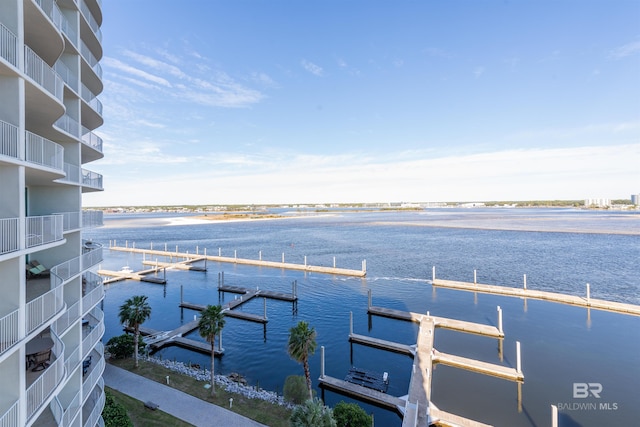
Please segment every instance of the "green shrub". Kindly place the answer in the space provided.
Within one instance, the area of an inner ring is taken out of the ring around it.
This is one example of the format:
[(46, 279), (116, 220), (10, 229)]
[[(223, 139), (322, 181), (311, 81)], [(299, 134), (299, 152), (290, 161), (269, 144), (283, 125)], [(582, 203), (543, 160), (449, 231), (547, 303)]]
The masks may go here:
[(333, 411), (317, 398), (305, 400), (304, 404), (295, 407), (290, 418), (290, 427), (336, 427), (337, 425), (335, 420), (333, 417)]
[(130, 419), (124, 406), (117, 402), (111, 393), (107, 390), (105, 390), (105, 405), (102, 414), (102, 419), (103, 417), (105, 427), (133, 427), (133, 423)]
[(288, 401), (293, 403), (297, 405), (301, 404), (306, 401), (309, 397), (309, 392), (307, 388), (306, 380), (304, 376), (292, 375), (286, 378), (283, 391), (284, 397)]
[[(106, 345), (106, 349), (111, 355), (113, 357), (117, 359), (122, 359), (132, 357), (134, 353), (134, 339), (133, 335), (127, 334), (122, 335), (113, 337), (108, 341)], [(140, 352), (142, 351), (146, 345), (141, 339), (138, 346)]]
[(372, 423), (372, 419), (370, 415), (367, 414), (365, 410), (355, 403), (347, 403), (342, 401), (336, 405), (333, 410), (333, 414), (337, 424), (337, 427), (371, 427)]

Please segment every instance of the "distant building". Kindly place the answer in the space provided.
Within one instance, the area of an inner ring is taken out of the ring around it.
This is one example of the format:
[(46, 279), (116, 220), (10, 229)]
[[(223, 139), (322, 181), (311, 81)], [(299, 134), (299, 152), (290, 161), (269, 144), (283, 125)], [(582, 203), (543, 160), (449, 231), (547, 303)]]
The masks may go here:
[(640, 194), (632, 194), (631, 197), (631, 202), (632, 204), (637, 206), (640, 205)]
[(611, 206), (611, 201), (610, 199), (598, 198), (595, 198), (591, 199), (585, 199), (585, 206), (587, 207), (594, 206), (602, 208)]

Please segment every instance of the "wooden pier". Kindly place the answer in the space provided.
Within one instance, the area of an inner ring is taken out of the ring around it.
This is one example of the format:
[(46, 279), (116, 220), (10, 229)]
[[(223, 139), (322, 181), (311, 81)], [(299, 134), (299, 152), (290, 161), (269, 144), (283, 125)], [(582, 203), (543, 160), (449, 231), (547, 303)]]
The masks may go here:
[[(207, 272), (206, 260), (203, 256), (198, 258), (191, 258), (187, 260), (173, 263), (167, 262), (153, 261), (147, 260), (143, 260), (142, 263), (144, 265), (156, 266), (156, 268), (162, 268), (182, 270), (192, 271), (196, 271)], [(201, 261), (205, 261), (205, 266), (191, 265)]]
[[(341, 268), (335, 267), (335, 260), (333, 267), (311, 265), (306, 263), (306, 256), (304, 264), (300, 264), (285, 262), (283, 253), (281, 262), (263, 260), (260, 254), (260, 259), (250, 259), (234, 257), (229, 257), (221, 256), (220, 250), (218, 256), (207, 255), (205, 247), (204, 254), (199, 254), (197, 248), (195, 254), (184, 252), (178, 252), (177, 246), (175, 252), (166, 250), (166, 245), (164, 250), (154, 250), (152, 246), (148, 249), (135, 248), (135, 244), (131, 247), (126, 246), (122, 247), (110, 243), (110, 250), (135, 253), (139, 253), (146, 257), (165, 257), (170, 259), (177, 258), (181, 258), (185, 260), (196, 259), (204, 259), (215, 262), (250, 265), (273, 268), (311, 272), (334, 275), (350, 276), (355, 277), (366, 277), (366, 261), (362, 261), (362, 269), (360, 270)], [(156, 261), (147, 261), (153, 265)]]
[(166, 277), (154, 277), (149, 275), (156, 274), (165, 270), (162, 268), (153, 268), (136, 272), (123, 270), (119, 271), (104, 270), (100, 269), (97, 273), (102, 276), (108, 276), (111, 278), (103, 280), (103, 285), (125, 280), (134, 280), (151, 283), (162, 284), (166, 284)]
[(432, 285), (436, 287), (466, 291), (530, 299), (541, 300), (577, 306), (593, 309), (615, 312), (624, 314), (640, 316), (640, 306), (636, 305), (609, 301), (598, 299), (590, 298), (590, 289), (588, 283), (585, 297), (528, 289), (526, 286), (526, 275), (523, 288), (516, 288), (493, 285), (437, 279), (432, 279)]
[(383, 393), (325, 375), (324, 368), (324, 347), (321, 347), (321, 374), (319, 379), (321, 386), (379, 405), (395, 408), (403, 415), (403, 427), (426, 427), (430, 425), (485, 427), (488, 425), (440, 410), (431, 403), (431, 384), (434, 365), (438, 363), (520, 383), (524, 381), (520, 360), (520, 343), (516, 342), (517, 368), (505, 366), (440, 352), (434, 348), (434, 337), (437, 327), (499, 339), (501, 344), (504, 336), (502, 329), (502, 312), (498, 306), (498, 327), (459, 320), (423, 314), (373, 306), (371, 302), (371, 290), (369, 292), (368, 314), (418, 323), (419, 327), (416, 345), (412, 346), (353, 333), (353, 318), (351, 314), (349, 338), (350, 342), (411, 356), (414, 360), (408, 394), (402, 398), (387, 396)]
[[(186, 334), (198, 328), (198, 319), (182, 325), (171, 331), (161, 331), (146, 327), (141, 325), (139, 329), (140, 333), (143, 337), (151, 337), (145, 340), (151, 351), (156, 351), (163, 347), (172, 346), (176, 346), (210, 355), (211, 353), (211, 344), (207, 342), (203, 342), (182, 337)], [(219, 347), (215, 349), (215, 355), (220, 356), (224, 354), (224, 350)], [(122, 328), (127, 332), (133, 332), (132, 328)]]

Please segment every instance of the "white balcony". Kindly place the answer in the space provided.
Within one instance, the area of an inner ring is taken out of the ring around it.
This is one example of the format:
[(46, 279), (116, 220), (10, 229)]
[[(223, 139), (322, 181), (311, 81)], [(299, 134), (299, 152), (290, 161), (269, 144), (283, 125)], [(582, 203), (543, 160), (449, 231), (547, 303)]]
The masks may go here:
[(30, 216), (26, 218), (26, 248), (30, 248), (41, 245), (63, 240), (63, 215), (48, 215), (46, 216)]
[(90, 314), (86, 315), (84, 319), (88, 320), (88, 324), (83, 327), (82, 354), (82, 359), (85, 359), (100, 340), (104, 334), (105, 328), (103, 320), (104, 320), (104, 313), (99, 308), (94, 308)]
[(103, 211), (99, 210), (82, 210), (82, 228), (88, 228), (99, 227), (103, 225)]
[(82, 266), (83, 272), (94, 266), (98, 265), (103, 259), (103, 250), (102, 245), (94, 242), (86, 242), (84, 252), (82, 256)]
[(54, 66), (55, 70), (62, 79), (71, 89), (77, 93), (79, 92), (79, 81), (78, 76), (69, 69), (65, 63), (60, 60), (58, 60)]
[[(8, 349), (10, 348), (20, 340), (19, 333), (19, 309), (16, 309), (0, 318), (0, 354), (4, 353)], [(0, 427), (3, 425), (0, 422)]]
[(20, 240), (19, 236), (20, 232), (20, 222), (19, 218), (7, 218), (3, 219), (0, 219), (0, 255), (20, 250)]
[(83, 133), (82, 138), (82, 142), (87, 146), (92, 148), (97, 151), (101, 153), (103, 152), (103, 139), (98, 136), (83, 126), (82, 131)]
[(93, 54), (87, 45), (81, 39), (81, 47), (80, 51), (81, 55), (100, 79), (102, 79), (102, 69), (98, 61)]
[(105, 402), (104, 381), (101, 377), (95, 388), (83, 406), (83, 418), (85, 421), (82, 427), (94, 427), (99, 422)]
[(91, 363), (83, 374), (83, 383), (82, 387), (83, 391), (83, 401), (87, 399), (90, 393), (102, 377), (105, 367), (104, 348), (102, 343), (98, 343), (94, 351), (90, 353)]
[(21, 159), (21, 155), (19, 145), (18, 133), (19, 131), (18, 127), (9, 123), (0, 120), (0, 156), (5, 156), (17, 159)]
[(58, 128), (63, 130), (69, 134), (78, 138), (80, 138), (80, 125), (78, 121), (65, 114), (57, 120), (54, 124)]
[(96, 20), (86, 4), (84, 0), (80, 0), (80, 9), (87, 22), (99, 41), (102, 42), (102, 35), (101, 30)]
[(40, 86), (52, 95), (62, 103), (63, 99), (63, 81), (54, 70), (31, 49), (27, 46), (25, 46), (25, 74)]
[(19, 404), (19, 400), (17, 400), (3, 413), (0, 412), (0, 427), (13, 427), (19, 425), (19, 411), (20, 407)]
[(81, 317), (81, 304), (79, 300), (66, 309), (62, 316), (57, 319), (52, 326), (52, 327), (58, 335), (62, 335), (69, 327)]
[(55, 213), (55, 215), (61, 215), (63, 218), (63, 232), (67, 232), (80, 229), (81, 227), (81, 223), (82, 213), (77, 211), (75, 212), (69, 212)]
[(52, 358), (54, 359), (45, 370), (39, 372), (27, 371), (27, 387), (26, 391), (27, 413), (27, 419), (31, 420), (47, 401), (55, 389), (60, 385), (66, 374), (64, 354), (64, 344), (55, 333), (51, 330), (51, 338), (54, 344), (52, 350)]
[(60, 145), (54, 142), (28, 131), (26, 133), (26, 153), (25, 157), (26, 161), (42, 166), (49, 167), (54, 169), (63, 170), (64, 148)]
[(17, 36), (1, 23), (0, 24), (0, 56), (15, 67), (18, 67), (18, 49)]
[(59, 30), (61, 30), (61, 25), (63, 16), (55, 0), (34, 0), (35, 2), (50, 20), (55, 27)]
[(27, 327), (26, 332), (27, 335), (39, 328), (49, 321), (63, 310), (65, 306), (63, 298), (63, 288), (59, 286), (51, 289), (49, 280), (45, 279), (37, 279), (30, 281), (27, 287), (27, 295), (26, 316)]
[(90, 189), (99, 190), (103, 190), (103, 176), (97, 173), (86, 169), (82, 169), (82, 183), (83, 187), (86, 187)]
[(81, 408), (81, 393), (79, 389), (75, 396), (68, 402), (63, 402), (58, 395), (52, 401), (50, 407), (54, 418), (58, 425), (59, 426), (71, 426), (74, 419), (75, 419)]
[(82, 84), (81, 91), (81, 96), (84, 101), (95, 111), (101, 116), (103, 112), (103, 107), (102, 103), (98, 100), (97, 96), (91, 92), (89, 88)]
[(83, 278), (83, 287), (82, 310), (83, 315), (87, 314), (92, 309), (103, 299), (104, 295), (103, 279), (98, 275), (88, 272), (87, 272)]

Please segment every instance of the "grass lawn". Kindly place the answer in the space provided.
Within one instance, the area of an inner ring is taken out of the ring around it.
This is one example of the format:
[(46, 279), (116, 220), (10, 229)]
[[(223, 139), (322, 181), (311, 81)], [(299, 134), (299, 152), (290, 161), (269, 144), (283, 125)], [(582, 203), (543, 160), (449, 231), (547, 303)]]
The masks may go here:
[(232, 411), (271, 427), (288, 427), (291, 410), (259, 399), (251, 399), (235, 393), (229, 393), (220, 386), (216, 387), (216, 398), (210, 397), (210, 389), (204, 389), (205, 383), (167, 369), (162, 366), (140, 360), (139, 367), (135, 369), (133, 359), (110, 359), (109, 363), (160, 383), (166, 384), (166, 376), (170, 376), (170, 386), (189, 394), (222, 407), (229, 409), (229, 398), (233, 398), (233, 404)]
[(159, 426), (188, 427), (193, 427), (192, 425), (174, 417), (158, 409), (154, 411), (144, 407), (144, 403), (127, 395), (121, 393), (115, 390), (105, 387), (113, 396), (116, 402), (124, 406), (132, 422), (135, 427)]

